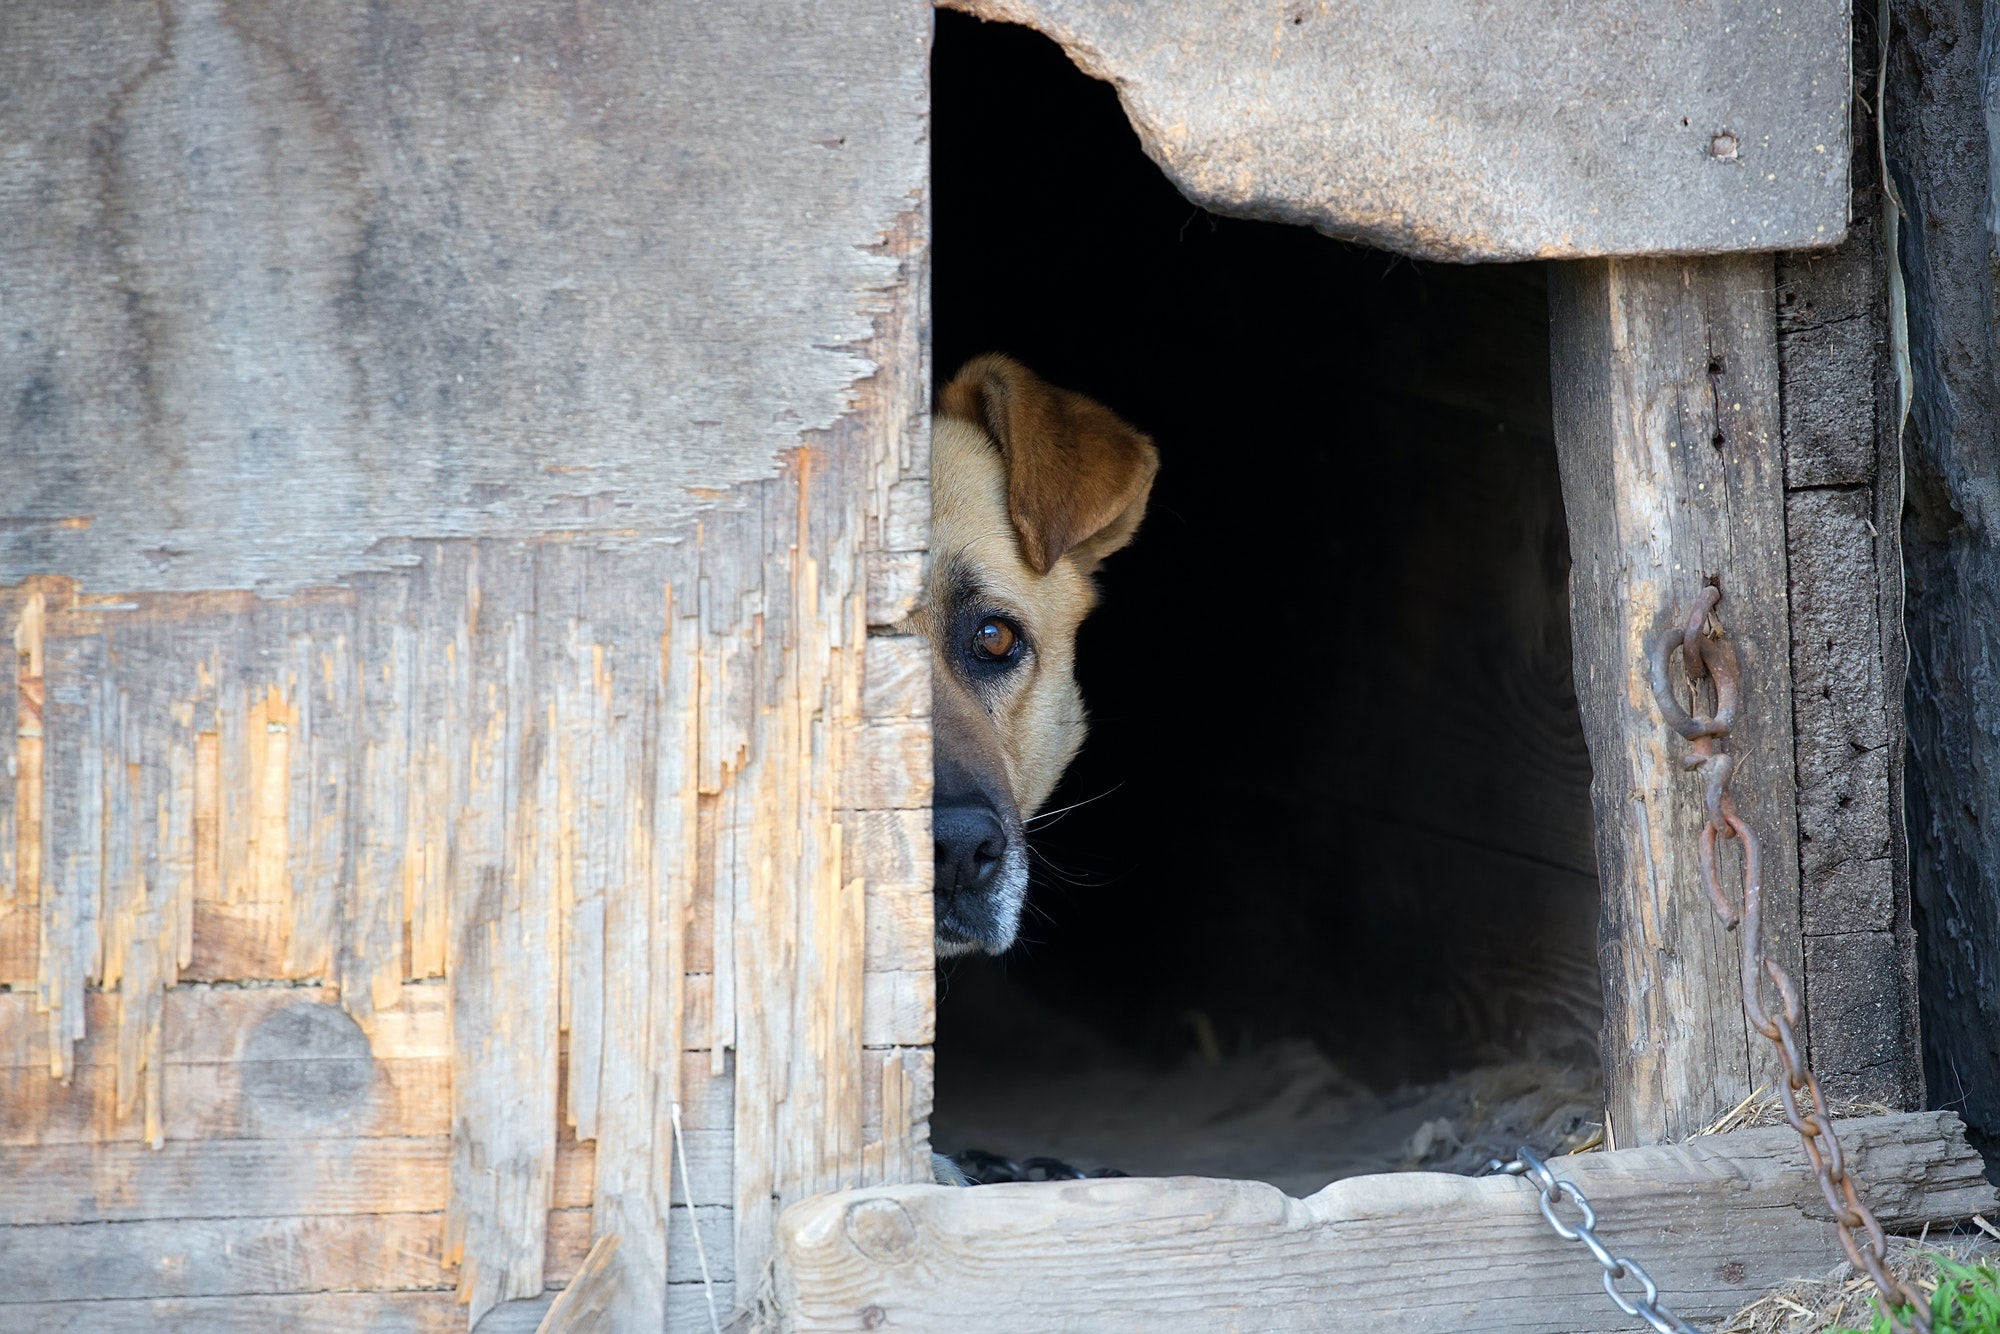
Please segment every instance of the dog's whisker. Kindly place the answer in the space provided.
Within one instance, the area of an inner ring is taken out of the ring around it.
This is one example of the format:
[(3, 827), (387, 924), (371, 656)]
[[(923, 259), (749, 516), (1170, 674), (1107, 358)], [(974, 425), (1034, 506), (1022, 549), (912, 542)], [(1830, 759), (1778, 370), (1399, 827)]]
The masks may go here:
[(1053, 924), (1054, 918), (1048, 911), (1029, 899), (1024, 902), (1022, 908), (1024, 915), (1030, 914), (1042, 920)]
[(1055, 862), (1030, 843), (1028, 850), (1031, 856), (1039, 860), (1046, 869), (1046, 872), (1062, 883), (1075, 887), (1086, 888), (1101, 888), (1111, 882), (1086, 878), (1070, 871)]
[(1122, 780), (1103, 792), (1054, 810), (1041, 812), (1023, 821), (1023, 828), (1029, 830), (1043, 828), (1057, 821), (1064, 815), (1081, 807), (1103, 799), (1115, 793), (1126, 784)]
[(1055, 861), (1039, 848), (1031, 843), (1026, 846), (1030, 856), (1040, 861), (1050, 870), (1067, 879), (1071, 877), (1072, 873)]

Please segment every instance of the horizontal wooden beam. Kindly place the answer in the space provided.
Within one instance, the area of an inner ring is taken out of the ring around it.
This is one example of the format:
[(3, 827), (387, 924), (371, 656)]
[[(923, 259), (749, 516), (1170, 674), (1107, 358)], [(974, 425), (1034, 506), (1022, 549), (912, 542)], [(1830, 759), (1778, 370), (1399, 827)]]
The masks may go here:
[[(777, 1291), (787, 1331), (1144, 1328), (1150, 1331), (1481, 1331), (1485, 1334), (1593, 1334), (1620, 1326), (1588, 1253), (1552, 1233), (1523, 1180), (1410, 1173), (1345, 1179), (1302, 1201), (1263, 1183), (1192, 1178), (1095, 1180), (958, 1189), (907, 1185), (833, 1193), (796, 1204), (782, 1215)], [(1645, 1265), (1677, 1312), (1692, 1320), (1728, 1314), (1756, 1293), (1799, 1275), (1822, 1273), (1840, 1257), (1826, 1206), (1789, 1129), (1777, 1126), (1659, 1146), (1562, 1158), (1554, 1166), (1593, 1201), (1605, 1244)], [(1842, 1122), (1838, 1129), (1871, 1204), (1892, 1229), (1955, 1221), (1994, 1207), (1996, 1196), (1955, 1115), (1930, 1111)]]
[(387, 1293), (318, 1293), (270, 1296), (237, 1296), (172, 1300), (142, 1299), (131, 1300), (34, 1302), (0, 1308), (9, 1328), (44, 1334), (213, 1334), (219, 1330), (282, 1330), (289, 1334), (350, 1334), (357, 1330), (392, 1331), (396, 1334), (466, 1334), (466, 1308), (451, 1290)]

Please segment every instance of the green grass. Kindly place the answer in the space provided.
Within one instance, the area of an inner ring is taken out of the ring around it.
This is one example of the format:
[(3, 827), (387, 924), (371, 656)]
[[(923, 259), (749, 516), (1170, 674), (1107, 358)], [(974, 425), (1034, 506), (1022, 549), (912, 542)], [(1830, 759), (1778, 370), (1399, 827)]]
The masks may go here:
[[(1938, 1287), (1931, 1304), (1933, 1334), (2000, 1334), (2000, 1271), (1990, 1263), (1963, 1264), (1940, 1255), (1931, 1257), (1938, 1272)], [(1868, 1330), (1842, 1330), (1838, 1334), (1891, 1334), (1892, 1327), (1886, 1315), (1880, 1314), (1879, 1310)]]

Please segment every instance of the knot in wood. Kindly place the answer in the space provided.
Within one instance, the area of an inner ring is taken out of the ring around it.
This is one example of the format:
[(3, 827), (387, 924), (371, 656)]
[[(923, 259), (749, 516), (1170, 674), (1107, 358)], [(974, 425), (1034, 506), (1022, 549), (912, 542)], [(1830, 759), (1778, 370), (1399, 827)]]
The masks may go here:
[(894, 1200), (876, 1198), (859, 1201), (849, 1207), (844, 1218), (844, 1229), (850, 1241), (867, 1258), (880, 1264), (897, 1264), (911, 1257), (917, 1246), (917, 1227), (906, 1209)]

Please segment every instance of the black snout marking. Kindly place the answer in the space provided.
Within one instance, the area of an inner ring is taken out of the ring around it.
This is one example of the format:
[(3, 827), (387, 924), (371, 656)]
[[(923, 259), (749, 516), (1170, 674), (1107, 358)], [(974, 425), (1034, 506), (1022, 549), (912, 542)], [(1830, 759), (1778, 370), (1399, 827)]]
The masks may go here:
[(936, 931), (947, 953), (970, 948), (998, 954), (1012, 944), (1018, 904), (1004, 891), (1010, 844), (1005, 823), (989, 804), (975, 802), (934, 808), (935, 890)]
[(999, 875), (1006, 851), (1006, 833), (998, 815), (985, 805), (962, 805), (935, 809), (933, 817), (935, 848), (935, 886), (948, 899), (961, 894), (981, 894), (991, 889)]

